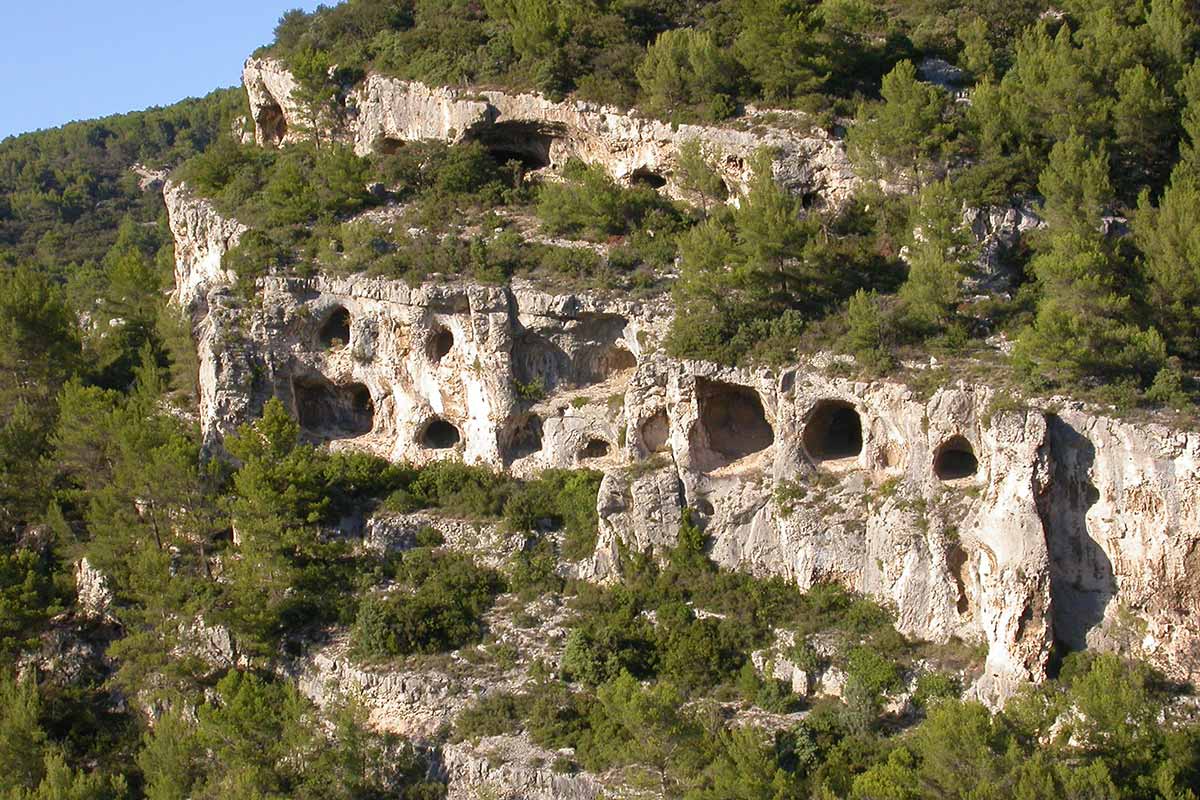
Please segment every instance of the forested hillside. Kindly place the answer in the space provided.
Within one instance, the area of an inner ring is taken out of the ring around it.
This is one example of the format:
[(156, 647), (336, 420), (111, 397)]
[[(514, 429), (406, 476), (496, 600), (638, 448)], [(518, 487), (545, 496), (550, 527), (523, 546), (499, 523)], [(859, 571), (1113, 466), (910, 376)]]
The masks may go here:
[[(680, 160), (686, 202), (575, 161), (547, 181), (476, 143), (412, 143), (363, 155), (319, 138), (273, 150), (245, 143), (245, 92), (231, 89), (172, 105), (0, 141), (0, 800), (444, 797), (446, 748), (491, 737), (520, 736), (552, 756), (553, 775), (600, 775), (608, 789), (698, 800), (736, 798), (1193, 798), (1200, 787), (1200, 733), (1192, 690), (1118, 654), (1055, 648), (1051, 681), (1026, 688), (996, 713), (963, 696), (986, 656), (973, 644), (920, 642), (897, 632), (896, 610), (827, 582), (802, 593), (791, 581), (717, 569), (690, 510), (666, 559), (623, 551), (620, 580), (604, 587), (564, 575), (597, 547), (599, 471), (553, 469), (526, 480), (449, 460), (416, 467), (313, 443), (278, 399), (226, 441), (219, 456), (200, 447), (193, 320), (168, 303), (174, 254), (161, 193), (132, 167), (166, 171), (249, 228), (223, 265), (236, 274), (238, 303), (255, 304), (257, 277), (365, 274), (417, 284), (429, 277), (502, 285), (516, 276), (574, 288), (672, 299), (669, 355), (735, 365), (782, 365), (823, 349), (854, 356), (850, 374), (911, 380), (917, 391), (966, 375), (1019, 395), (1060, 394), (1173, 420), (1193, 418), (1200, 353), (1200, 6), (1186, 0), (947, 1), (901, 0), (354, 0), (312, 12), (288, 11), (263, 51), (291, 69), (316, 120), (343, 114), (346, 92), (369, 72), (471, 89), (502, 88), (618, 106), (652, 118), (736, 128), (763, 119), (844, 139), (861, 187), (845, 205), (817, 204), (778, 185), (765, 151), (737, 205), (699, 146)], [(296, 664), (334, 639), (368, 667), (521, 675), (471, 703), (433, 738), (383, 734), (354, 699), (319, 706), (300, 689)], [(360, 548), (343, 521), (378, 511), (490, 525), (522, 543), (502, 563), (453, 547), (435, 526), (424, 526), (401, 553)], [(1003, 291), (967, 291), (980, 259), (963, 210), (1020, 207), (1045, 223), (999, 256), (1012, 281)], [(814, 700), (753, 661), (786, 626), (796, 639), (775, 654), (807, 674), (833, 669), (845, 678), (840, 696)], [(530, 636), (554, 626), (557, 648), (526, 652), (494, 633), (499, 621)], [(821, 488), (785, 482), (775, 498), (783, 506)], [(531, 403), (546, 389), (533, 381), (517, 389)], [(371, 209), (395, 213), (386, 224), (362, 218)]]

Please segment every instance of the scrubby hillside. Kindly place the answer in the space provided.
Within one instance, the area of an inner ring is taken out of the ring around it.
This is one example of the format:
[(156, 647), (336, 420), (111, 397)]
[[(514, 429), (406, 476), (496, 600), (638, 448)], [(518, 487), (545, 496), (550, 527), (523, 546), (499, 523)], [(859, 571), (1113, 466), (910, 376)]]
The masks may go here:
[(1200, 726), (1192, 683), (1200, 673), (1200, 435), (1193, 431), (1200, 254), (1200, 17), (1185, 0), (955, 3), (932, 0), (485, 0), (355, 0), (281, 18), (274, 41), (246, 61), (243, 91), (4, 140), (0, 157), (0, 798), (825, 798), (1192, 798), (1200, 785)]

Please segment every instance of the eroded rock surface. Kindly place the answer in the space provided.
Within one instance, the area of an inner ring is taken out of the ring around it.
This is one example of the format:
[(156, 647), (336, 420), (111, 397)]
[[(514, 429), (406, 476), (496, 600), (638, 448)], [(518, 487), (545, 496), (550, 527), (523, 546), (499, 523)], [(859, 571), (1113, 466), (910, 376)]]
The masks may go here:
[[(503, 160), (518, 160), (529, 170), (557, 168), (572, 158), (603, 166), (613, 178), (626, 183), (645, 182), (680, 197), (681, 191), (676, 173), (679, 147), (687, 141), (699, 140), (733, 196), (744, 191), (753, 174), (751, 158), (763, 146), (775, 150), (774, 177), (804, 198), (806, 202), (839, 205), (850, 197), (857, 182), (841, 141), (819, 129), (810, 129), (799, 119), (791, 120), (805, 130), (801, 132), (751, 117), (746, 123), (753, 130), (701, 125), (675, 125), (622, 112), (614, 108), (578, 101), (552, 102), (537, 94), (462, 90), (371, 74), (346, 94), (336, 114), (317, 121), (329, 137), (343, 141), (361, 155), (377, 150), (395, 149), (412, 140), (478, 141)], [(297, 83), (283, 65), (270, 58), (250, 58), (243, 69), (258, 144), (276, 145), (302, 139), (315, 126), (310, 112), (291, 95)]]
[[(408, 285), (369, 277), (262, 278), (253, 303), (232, 293), (219, 261), (241, 230), (180, 187), (168, 184), (165, 194), (176, 239), (176, 300), (194, 311), (200, 360), (202, 428), (211, 448), (276, 395), (292, 407), (309, 439), (416, 463), (449, 457), (529, 476), (547, 467), (593, 467), (606, 473), (599, 495), (600, 535), (595, 555), (577, 571), (599, 581), (616, 576), (621, 546), (661, 553), (674, 542), (685, 507), (711, 538), (713, 558), (727, 567), (787, 577), (802, 586), (834, 579), (893, 605), (902, 632), (942, 642), (952, 637), (986, 643), (989, 655), (975, 695), (994, 703), (1045, 673), (1052, 643), (1117, 649), (1147, 659), (1176, 680), (1200, 675), (1200, 640), (1194, 620), (1200, 608), (1200, 534), (1196, 493), (1200, 434), (1114, 420), (1060, 402), (1058, 412), (1006, 408), (987, 387), (956, 384), (924, 397), (894, 381), (861, 382), (832, 376), (822, 361), (776, 370), (746, 370), (668, 358), (661, 350), (672, 307), (667, 299), (549, 292), (518, 281), (510, 289), (466, 283)], [(990, 232), (1024, 223), (1006, 218), (986, 223)]]

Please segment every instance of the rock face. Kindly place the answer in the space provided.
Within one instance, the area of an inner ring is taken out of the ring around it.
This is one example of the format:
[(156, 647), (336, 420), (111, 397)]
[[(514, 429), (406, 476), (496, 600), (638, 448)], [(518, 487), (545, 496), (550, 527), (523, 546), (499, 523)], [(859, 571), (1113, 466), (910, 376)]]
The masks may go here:
[(780, 127), (767, 118), (748, 118), (746, 131), (728, 127), (671, 124), (625, 113), (610, 107), (571, 101), (555, 103), (535, 94), (456, 90), (372, 74), (345, 95), (336, 113), (314, 121), (308, 110), (292, 95), (297, 83), (283, 65), (272, 59), (250, 58), (243, 69), (258, 144), (275, 145), (303, 139), (314, 126), (325, 130), (326, 136), (351, 144), (358, 154), (394, 149), (411, 140), (477, 141), (504, 160), (517, 159), (529, 170), (556, 168), (572, 158), (603, 166), (614, 179), (627, 183), (645, 182), (678, 197), (682, 194), (676, 172), (679, 147), (686, 142), (700, 139), (706, 154), (720, 172), (732, 196), (743, 192), (752, 175), (751, 157), (763, 146), (775, 150), (774, 177), (812, 204), (839, 205), (850, 196), (857, 183), (841, 141), (820, 130), (809, 130), (801, 117), (792, 119), (804, 132)]
[[(1149, 660), (1175, 679), (1200, 676), (1200, 635), (1193, 621), (1200, 608), (1199, 434), (1112, 420), (1069, 405), (1055, 412), (1006, 408), (988, 388), (958, 383), (924, 397), (896, 382), (847, 380), (814, 363), (778, 370), (745, 370), (671, 359), (660, 352), (671, 308), (667, 300), (549, 293), (528, 286), (408, 285), (367, 277), (263, 278), (253, 306), (235, 298), (217, 267), (238, 229), (177, 186), (165, 192), (177, 241), (177, 300), (195, 310), (201, 367), (203, 431), (211, 447), (276, 395), (290, 405), (310, 439), (416, 463), (449, 457), (529, 475), (547, 467), (591, 466), (606, 473), (597, 502), (601, 528), (596, 554), (579, 572), (601, 581), (617, 574), (620, 546), (660, 552), (674, 542), (685, 507), (711, 538), (713, 558), (727, 567), (786, 576), (802, 586), (835, 579), (895, 606), (901, 631), (937, 641), (955, 637), (987, 643), (988, 657), (976, 694), (991, 702), (1044, 675), (1052, 643), (1121, 649)], [(381, 546), (414, 533), (412, 520), (379, 528)]]

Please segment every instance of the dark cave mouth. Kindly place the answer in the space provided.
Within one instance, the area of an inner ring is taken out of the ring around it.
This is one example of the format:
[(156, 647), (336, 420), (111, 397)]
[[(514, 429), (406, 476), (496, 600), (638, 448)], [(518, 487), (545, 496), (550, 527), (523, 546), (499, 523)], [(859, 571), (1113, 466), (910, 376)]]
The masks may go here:
[(858, 412), (849, 402), (837, 400), (822, 400), (817, 403), (804, 429), (802, 441), (805, 450), (811, 459), (818, 462), (856, 457), (861, 454), (863, 446), (862, 420)]
[(461, 435), (457, 427), (442, 418), (435, 418), (426, 425), (419, 438), (421, 444), (428, 449), (440, 450), (454, 448), (461, 440)]
[(961, 480), (974, 476), (978, 470), (978, 460), (969, 441), (961, 436), (955, 436), (941, 445), (936, 451), (933, 468), (936, 476), (943, 481)]
[(774, 443), (774, 431), (767, 419), (759, 393), (748, 387), (700, 378), (696, 382), (696, 392), (699, 408), (699, 423), (707, 437), (709, 449), (728, 462), (735, 461), (766, 449)]

